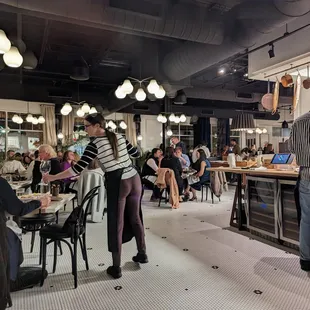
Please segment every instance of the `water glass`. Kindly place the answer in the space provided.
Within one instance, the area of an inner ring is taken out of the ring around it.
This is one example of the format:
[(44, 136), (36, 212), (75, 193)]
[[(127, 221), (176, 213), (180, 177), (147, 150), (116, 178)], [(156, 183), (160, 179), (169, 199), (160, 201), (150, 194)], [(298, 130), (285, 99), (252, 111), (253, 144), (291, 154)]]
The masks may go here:
[(16, 193), (17, 197), (20, 197), (24, 195), (25, 193), (25, 188), (18, 188), (20, 189), (16, 189)]

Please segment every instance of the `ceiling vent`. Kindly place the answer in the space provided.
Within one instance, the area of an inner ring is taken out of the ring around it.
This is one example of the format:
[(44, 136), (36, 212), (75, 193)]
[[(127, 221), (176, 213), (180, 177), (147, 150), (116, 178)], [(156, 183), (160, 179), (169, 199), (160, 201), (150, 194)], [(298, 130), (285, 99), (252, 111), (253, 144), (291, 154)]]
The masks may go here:
[(173, 100), (174, 104), (179, 105), (183, 105), (187, 103), (187, 98), (185, 92), (183, 90), (179, 90), (177, 93), (176, 97)]
[(85, 60), (82, 57), (81, 60), (75, 62), (74, 65), (72, 73), (70, 77), (72, 79), (78, 81), (85, 81), (89, 80), (89, 67)]

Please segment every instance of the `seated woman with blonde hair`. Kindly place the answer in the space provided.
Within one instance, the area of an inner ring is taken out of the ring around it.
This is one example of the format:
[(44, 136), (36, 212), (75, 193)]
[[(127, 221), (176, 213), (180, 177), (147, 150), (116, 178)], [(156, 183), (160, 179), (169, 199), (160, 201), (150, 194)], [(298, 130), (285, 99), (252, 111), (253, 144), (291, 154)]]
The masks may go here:
[(31, 187), (33, 192), (37, 192), (38, 190), (38, 185), (42, 179), (42, 175), (40, 169), (41, 161), (48, 161), (48, 159), (51, 163), (51, 169), (49, 173), (49, 174), (54, 175), (58, 174), (62, 171), (61, 168), (59, 160), (55, 151), (52, 146), (51, 146), (47, 144), (44, 144), (39, 147), (38, 151), (39, 151), (39, 160), (35, 162), (33, 170), (33, 181)]

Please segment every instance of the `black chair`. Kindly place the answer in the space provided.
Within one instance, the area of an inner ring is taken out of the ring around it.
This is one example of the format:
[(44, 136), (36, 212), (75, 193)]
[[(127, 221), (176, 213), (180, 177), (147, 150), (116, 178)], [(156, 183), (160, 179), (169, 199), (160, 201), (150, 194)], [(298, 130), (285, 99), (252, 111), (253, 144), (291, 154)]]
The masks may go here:
[[(34, 252), (33, 251), (36, 233), (36, 232), (41, 230), (43, 227), (51, 225), (57, 223), (58, 220), (57, 215), (50, 213), (39, 213), (30, 217), (24, 216), (26, 217), (20, 217), (18, 221), (19, 221), (19, 226), (26, 232), (30, 232), (32, 233), (31, 240), (30, 253)], [(40, 247), (39, 264), (41, 264), (42, 260), (42, 240), (40, 240)], [(59, 243), (60, 250), (61, 256), (62, 254), (62, 250), (60, 245)]]
[[(205, 198), (207, 202), (208, 199), (208, 190), (210, 190), (211, 196), (212, 204), (214, 204), (214, 194), (212, 189), (211, 184), (210, 182), (205, 182), (207, 183), (202, 184), (201, 191), (201, 202), (203, 202), (204, 190), (205, 189), (206, 191), (206, 193)], [(218, 197), (219, 201), (221, 201), (220, 198), (221, 197)]]
[[(57, 245), (59, 242), (63, 242), (68, 245), (71, 254), (72, 262), (72, 273), (74, 276), (74, 287), (77, 288), (77, 245), (79, 241), (83, 258), (86, 265), (86, 270), (89, 270), (88, 259), (87, 255), (86, 242), (86, 221), (89, 208), (94, 197), (98, 195), (98, 190), (101, 186), (97, 186), (89, 191), (78, 208), (78, 213), (76, 221), (73, 224), (74, 228), (70, 231), (62, 226), (57, 224), (44, 227), (40, 232), (40, 236), (42, 241), (43, 257), (42, 269), (41, 286), (44, 284), (44, 276), (46, 267), (47, 245), (54, 242), (54, 253), (53, 274), (56, 270), (57, 258)], [(70, 242), (65, 239), (70, 239), (71, 245)], [(71, 243), (73, 246), (72, 248)]]

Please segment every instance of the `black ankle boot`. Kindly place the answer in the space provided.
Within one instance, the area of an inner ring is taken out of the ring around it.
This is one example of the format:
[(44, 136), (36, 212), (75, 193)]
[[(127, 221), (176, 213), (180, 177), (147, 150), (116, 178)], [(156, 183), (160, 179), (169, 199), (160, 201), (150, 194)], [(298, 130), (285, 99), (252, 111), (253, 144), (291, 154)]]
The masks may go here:
[(137, 255), (132, 258), (132, 259), (134, 262), (143, 264), (148, 263), (148, 256), (144, 253), (138, 253)]
[(109, 275), (116, 279), (118, 279), (122, 277), (121, 267), (120, 269), (120, 267), (110, 266), (109, 268), (108, 266), (107, 272)]

